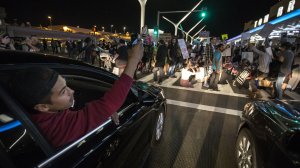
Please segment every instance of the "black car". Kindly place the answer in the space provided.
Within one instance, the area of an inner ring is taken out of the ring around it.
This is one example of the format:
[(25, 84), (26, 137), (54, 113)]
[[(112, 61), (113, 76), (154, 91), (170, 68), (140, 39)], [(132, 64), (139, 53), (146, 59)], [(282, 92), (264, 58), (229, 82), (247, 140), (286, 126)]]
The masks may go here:
[(24, 52), (0, 51), (0, 160), (0, 166), (5, 168), (22, 167), (83, 167), (88, 168), (97, 167), (139, 167), (144, 163), (147, 156), (150, 152), (151, 147), (161, 140), (163, 131), (166, 112), (166, 100), (162, 89), (155, 86), (140, 82), (134, 82), (125, 102), (118, 111), (120, 118), (120, 124), (116, 126), (110, 118), (98, 127), (74, 142), (59, 149), (54, 149), (40, 131), (36, 124), (31, 120), (27, 110), (13, 96), (10, 92), (9, 86), (9, 82), (13, 74), (17, 71), (23, 68), (35, 66), (46, 66), (59, 72), (66, 80), (69, 87), (75, 90), (74, 96), (76, 101), (74, 109), (83, 107), (85, 103), (96, 99), (109, 89), (118, 77), (108, 71), (77, 61), (65, 58), (43, 54), (36, 54)]
[(238, 168), (293, 168), (300, 167), (300, 104), (299, 100), (282, 101), (274, 100), (267, 101), (256, 101), (246, 104), (241, 117), (241, 121), (236, 142), (236, 160)]

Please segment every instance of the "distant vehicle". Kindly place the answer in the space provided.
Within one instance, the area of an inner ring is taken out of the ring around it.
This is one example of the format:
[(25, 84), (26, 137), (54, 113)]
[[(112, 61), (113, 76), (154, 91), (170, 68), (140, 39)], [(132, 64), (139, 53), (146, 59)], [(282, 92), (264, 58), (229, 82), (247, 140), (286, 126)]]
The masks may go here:
[(125, 102), (118, 112), (120, 117), (120, 125), (116, 126), (110, 118), (104, 123), (79, 139), (57, 150), (53, 148), (39, 130), (35, 123), (31, 120), (27, 110), (10, 93), (8, 87), (8, 82), (13, 74), (18, 70), (25, 67), (40, 66), (46, 66), (54, 69), (60, 73), (66, 80), (69, 86), (75, 90), (75, 109), (83, 107), (85, 103), (98, 98), (106, 91), (109, 90), (116, 79), (120, 78), (107, 71), (78, 61), (65, 58), (43, 54), (35, 54), (26, 52), (0, 51), (1, 62), (0, 65), (0, 167), (11, 168), (19, 167), (23, 168), (28, 167), (51, 167), (55, 168), (62, 167), (90, 168), (95, 167), (99, 168), (104, 167), (140, 167), (145, 161), (151, 149), (151, 147), (160, 141), (162, 137), (166, 113), (166, 100), (162, 89), (155, 86), (140, 82), (134, 82)]
[(299, 100), (285, 102), (281, 101), (275, 100), (273, 101), (256, 101), (246, 104), (243, 112), (236, 142), (236, 160), (238, 168), (295, 168), (300, 167), (300, 104)]

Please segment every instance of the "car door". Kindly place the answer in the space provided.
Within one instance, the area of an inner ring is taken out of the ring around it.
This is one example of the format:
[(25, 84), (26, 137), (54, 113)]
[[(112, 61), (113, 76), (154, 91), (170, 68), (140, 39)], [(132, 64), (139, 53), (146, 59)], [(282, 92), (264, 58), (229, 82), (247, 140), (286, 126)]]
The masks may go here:
[[(36, 145), (42, 148), (42, 152), (38, 153), (36, 152), (33, 154), (22, 149), (20, 149), (23, 154), (15, 156), (16, 159), (12, 159), (11, 163), (12, 162), (20, 163), (20, 165), (16, 164), (17, 167), (86, 167), (101, 167), (102, 162), (109, 158), (114, 149), (118, 146), (118, 139), (115, 135), (116, 129), (114, 124), (109, 119), (90, 132), (74, 142), (59, 149), (53, 150), (47, 140), (42, 135), (39, 130), (36, 126), (30, 119), (27, 115), (24, 115), (19, 117), (24, 128), (23, 130), (30, 130), (30, 137), (32, 137)], [(1, 93), (3, 93), (1, 97), (4, 102), (9, 105), (9, 110), (12, 110), (12, 113), (19, 114), (29, 114), (29, 112), (13, 99), (13, 97), (7, 92), (8, 88), (6, 87)], [(3, 80), (1, 84), (9, 80), (9, 76), (13, 75), (15, 71), (19, 70), (25, 66), (23, 65), (19, 67), (15, 65), (13, 69), (10, 65), (7, 68), (3, 66), (0, 74)], [(59, 66), (59, 70), (65, 69), (74, 72), (69, 68), (63, 65), (55, 65), (54, 68)], [(21, 159), (23, 155), (29, 157), (32, 159), (28, 159), (23, 163), (17, 161)], [(45, 156), (41, 158), (35, 158), (35, 154), (39, 157)], [(29, 146), (23, 143), (21, 146)], [(82, 90), (83, 94), (86, 90)], [(72, 75), (72, 72), (67, 74)], [(84, 84), (90, 84), (85, 82)], [(85, 97), (89, 99), (91, 97)], [(46, 65), (51, 67), (51, 65)], [(8, 137), (9, 135), (5, 136)]]
[[(143, 114), (148, 114), (148, 107), (143, 107), (138, 100), (137, 96), (131, 92), (123, 105), (119, 110), (121, 123), (118, 127), (109, 119), (98, 127), (79, 139), (72, 143), (54, 151), (46, 148), (52, 148), (44, 137), (42, 137), (38, 129), (28, 116), (24, 123), (25, 129), (31, 130), (32, 136), (36, 144), (41, 148), (42, 152), (39, 156), (46, 156), (30, 164), (36, 167), (120, 167), (124, 167), (125, 164), (130, 163), (125, 159), (129, 159), (133, 152), (140, 154), (142, 148), (143, 150), (145, 142), (149, 142), (149, 132), (146, 132), (150, 120), (143, 122), (147, 117)], [(65, 77), (70, 84), (75, 86), (77, 81), (79, 102), (78, 107), (91, 99), (98, 98), (108, 89), (112, 86), (112, 84), (117, 78), (113, 75), (109, 73), (103, 74), (103, 71), (97, 70), (93, 68), (85, 67), (73, 66), (58, 64), (43, 64), (44, 66), (48, 66), (56, 70)], [(15, 66), (12, 70), (10, 65), (7, 70), (2, 70), (6, 68), (3, 65), (1, 72), (9, 74), (19, 68), (24, 68), (24, 65), (20, 66), (21, 67)], [(28, 114), (28, 111), (15, 101), (13, 106), (19, 106), (24, 111), (13, 111), (16, 113), (21, 113)], [(131, 162), (138, 163), (137, 159)], [(25, 155), (30, 156), (30, 153), (25, 153)], [(140, 144), (138, 149), (137, 147), (136, 144)], [(138, 156), (137, 154), (132, 156)]]
[[(128, 164), (132, 167), (140, 161), (143, 154), (149, 147), (153, 125), (153, 121), (155, 113), (151, 110), (151, 106), (145, 106), (141, 104), (138, 98), (137, 90), (132, 88), (129, 93), (123, 105), (118, 111), (120, 118), (120, 125), (116, 126), (111, 122), (110, 132), (111, 131), (115, 133), (109, 138), (113, 139), (99, 152), (104, 153), (97, 159), (102, 161), (98, 166), (107, 167), (123, 167)], [(105, 92), (111, 88), (112, 84), (117, 78), (109, 75), (111, 74), (104, 75), (97, 71), (91, 71), (83, 72), (81, 68), (80, 73), (76, 73), (76, 70), (72, 70), (72, 74), (66, 72), (64, 76), (65, 77), (69, 86), (75, 90), (75, 99), (79, 101), (75, 104), (75, 108), (81, 108), (85, 102), (97, 99), (100, 95), (102, 96)]]

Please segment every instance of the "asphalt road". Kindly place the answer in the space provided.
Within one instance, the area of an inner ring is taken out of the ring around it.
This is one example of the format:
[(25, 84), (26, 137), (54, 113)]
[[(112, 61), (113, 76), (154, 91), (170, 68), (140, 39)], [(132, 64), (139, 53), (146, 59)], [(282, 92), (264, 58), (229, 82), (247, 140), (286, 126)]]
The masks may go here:
[(234, 150), (236, 134), (239, 123), (239, 115), (241, 112), (245, 103), (250, 100), (244, 96), (235, 95), (233, 96), (226, 94), (219, 93), (180, 89), (165, 87), (164, 89), (168, 104), (168, 109), (166, 117), (166, 123), (162, 140), (159, 144), (154, 147), (144, 167), (147, 168), (168, 168), (172, 167), (177, 168), (236, 168), (234, 160), (235, 156)]

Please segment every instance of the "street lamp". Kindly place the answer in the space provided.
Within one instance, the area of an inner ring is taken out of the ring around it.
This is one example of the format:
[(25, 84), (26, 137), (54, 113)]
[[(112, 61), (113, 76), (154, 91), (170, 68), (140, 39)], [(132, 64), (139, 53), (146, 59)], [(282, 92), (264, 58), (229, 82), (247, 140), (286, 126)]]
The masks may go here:
[(200, 33), (206, 26), (205, 24), (199, 31), (192, 36), (191, 40), (193, 41), (194, 37)]
[(177, 30), (179, 26), (192, 12), (201, 4), (203, 0), (202, 0), (196, 4), (182, 19), (176, 24), (173, 22), (172, 22), (164, 17), (163, 18), (168, 21), (172, 24), (173, 24), (173, 25), (175, 28), (175, 33), (174, 33), (176, 37), (177, 35)]
[(112, 34), (112, 29), (114, 25), (110, 25), (111, 31)]
[(104, 26), (102, 26), (102, 32), (106, 31), (105, 30)]
[(140, 28), (140, 32), (142, 32), (142, 27), (146, 24), (144, 23), (145, 21), (145, 16), (146, 4), (147, 0), (138, 0), (140, 4), (141, 8), (141, 19)]
[(96, 35), (97, 27), (98, 26), (94, 25), (93, 28), (94, 35)]
[(187, 33), (186, 38), (186, 42), (188, 40), (188, 36), (190, 32), (200, 24), (204, 18), (203, 18), (195, 24)]
[(123, 28), (124, 34), (125, 34), (126, 29), (125, 25)]
[(48, 16), (49, 21), (51, 29), (52, 29), (52, 17), (50, 16)]

